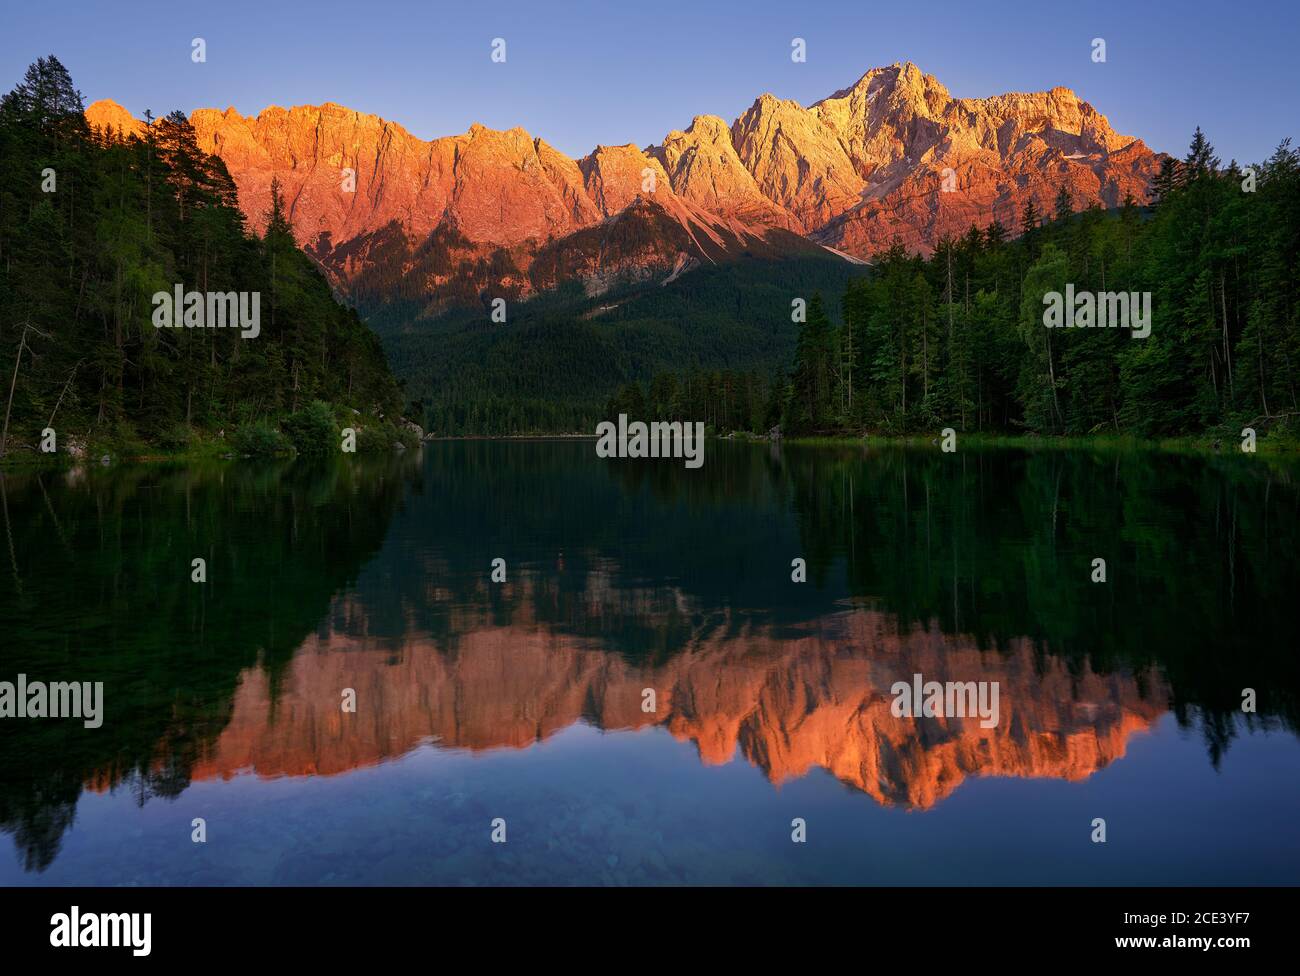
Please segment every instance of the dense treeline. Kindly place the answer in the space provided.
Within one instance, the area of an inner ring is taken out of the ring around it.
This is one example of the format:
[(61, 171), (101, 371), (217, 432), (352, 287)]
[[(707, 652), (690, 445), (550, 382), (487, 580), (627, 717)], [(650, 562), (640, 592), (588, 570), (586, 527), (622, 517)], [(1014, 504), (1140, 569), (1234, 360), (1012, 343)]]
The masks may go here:
[[(378, 340), (353, 311), (336, 302), (324, 278), (295, 243), (277, 192), (261, 240), (246, 230), (231, 179), (222, 161), (199, 150), (192, 127), (180, 111), (151, 122), (140, 136), (90, 130), (84, 118), (82, 98), (58, 59), (49, 56), (30, 66), (22, 82), (0, 100), (0, 373), (5, 414), (0, 451), (34, 450), (46, 426), (58, 431), (60, 448), (78, 442), (128, 449), (143, 444), (183, 447), (196, 436), (274, 420), (323, 400), (335, 413), (395, 414), (401, 405), (399, 388), (390, 374)], [(246, 339), (234, 328), (155, 328), (153, 295), (179, 286), (185, 291), (259, 293), (259, 334)]]
[(785, 384), (779, 374), (771, 378), (754, 371), (717, 370), (711, 371), (698, 370), (679, 375), (665, 371), (655, 375), (644, 393), (639, 383), (627, 384), (606, 403), (604, 419), (613, 420), (625, 413), (630, 420), (701, 421), (714, 431), (764, 431), (781, 422)]
[[(1266, 163), (1247, 170), (1221, 163), (1198, 128), (1185, 160), (1167, 160), (1147, 208), (1130, 199), (1116, 212), (1094, 207), (1075, 214), (1067, 190), (1058, 195), (1053, 219), (1045, 225), (1031, 203), (1022, 216), (1021, 237), (1010, 242), (1000, 224), (941, 241), (929, 259), (909, 254), (898, 244), (878, 256), (870, 280), (851, 282), (842, 301), (844, 325), (835, 329), (815, 300), (801, 329), (785, 403), (786, 428), (797, 432), (872, 431), (895, 433), (949, 426), (961, 431), (1025, 431), (1044, 434), (1132, 433), (1141, 436), (1197, 434), (1222, 427), (1225, 433), (1247, 424), (1275, 431), (1295, 424), (1300, 365), (1300, 155), (1286, 140)], [(1044, 327), (1044, 294), (1073, 291), (1151, 293), (1150, 335), (1139, 339), (1126, 328), (1051, 329)]]
[[(408, 394), (422, 410), (429, 430), (436, 433), (490, 435), (594, 431), (609, 401), (622, 387), (639, 384), (643, 394), (659, 373), (749, 374), (751, 384), (769, 385), (793, 356), (798, 329), (790, 320), (790, 296), (805, 288), (841, 293), (850, 279), (863, 275), (866, 269), (829, 255), (773, 260), (754, 258), (693, 270), (667, 285), (629, 286), (590, 298), (575, 280), (553, 292), (509, 305), (507, 323), (492, 323), (487, 305), (428, 319), (400, 304), (376, 305), (358, 295), (361, 311), (383, 339), (395, 372), (406, 381)], [(689, 406), (694, 419), (719, 418), (738, 409), (724, 390)], [(677, 377), (684, 387), (689, 376)]]

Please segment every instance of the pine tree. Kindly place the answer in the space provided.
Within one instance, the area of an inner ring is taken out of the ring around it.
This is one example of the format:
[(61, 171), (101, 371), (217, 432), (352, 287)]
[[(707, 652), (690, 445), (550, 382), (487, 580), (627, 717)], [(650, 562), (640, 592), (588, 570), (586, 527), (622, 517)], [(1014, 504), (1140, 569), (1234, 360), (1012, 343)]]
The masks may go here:
[(1173, 158), (1167, 156), (1162, 159), (1160, 168), (1152, 183), (1149, 193), (1149, 198), (1152, 206), (1159, 206), (1166, 200), (1181, 183), (1178, 164)]
[(1039, 214), (1033, 197), (1032, 196), (1027, 199), (1021, 215), (1021, 234), (1027, 237), (1033, 234), (1038, 228), (1041, 222)]
[(818, 292), (809, 303), (805, 322), (801, 325), (791, 379), (791, 395), (786, 426), (793, 431), (804, 432), (819, 430), (825, 425), (829, 417), (833, 350), (831, 324), (825, 312), (821, 296)]
[(1220, 162), (1208, 140), (1198, 125), (1195, 131), (1184, 161), (1183, 172), (1187, 182), (1218, 173)]
[(1058, 221), (1063, 221), (1069, 218), (1073, 212), (1073, 203), (1071, 195), (1067, 186), (1063, 184), (1059, 189), (1055, 200), (1054, 209), (1054, 219)]

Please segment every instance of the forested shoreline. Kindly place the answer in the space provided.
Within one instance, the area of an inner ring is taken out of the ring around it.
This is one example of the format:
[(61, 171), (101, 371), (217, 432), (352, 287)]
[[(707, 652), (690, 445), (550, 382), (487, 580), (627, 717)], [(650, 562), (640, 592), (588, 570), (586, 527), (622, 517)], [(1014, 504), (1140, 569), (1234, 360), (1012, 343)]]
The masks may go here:
[[(151, 121), (143, 137), (90, 129), (83, 115), (83, 100), (64, 67), (52, 56), (34, 62), (21, 82), (0, 101), (0, 372), (5, 400), (0, 455), (8, 460), (41, 459), (42, 431), (53, 430), (58, 454), (131, 456), (162, 451), (260, 453), (321, 449), (325, 432), (333, 442), (345, 420), (371, 432), (362, 443), (391, 442), (402, 404), (399, 386), (390, 372), (378, 339), (353, 310), (337, 302), (323, 276), (297, 246), (277, 194), (262, 238), (249, 232), (237, 204), (235, 186), (221, 160), (200, 150), (189, 122), (181, 111)], [(236, 328), (155, 328), (153, 296), (178, 287), (204, 294), (258, 294), (261, 320), (257, 334), (245, 339)]]

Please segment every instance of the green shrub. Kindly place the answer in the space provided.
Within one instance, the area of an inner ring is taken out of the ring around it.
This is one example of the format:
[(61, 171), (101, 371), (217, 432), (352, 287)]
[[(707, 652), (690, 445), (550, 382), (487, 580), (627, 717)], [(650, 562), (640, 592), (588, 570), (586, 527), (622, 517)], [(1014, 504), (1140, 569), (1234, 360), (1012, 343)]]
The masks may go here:
[(189, 447), (194, 439), (194, 433), (189, 426), (183, 423), (175, 423), (165, 428), (158, 437), (158, 443), (161, 448), (167, 451), (184, 451)]
[(304, 455), (326, 455), (340, 446), (340, 431), (329, 405), (319, 400), (309, 404), (301, 410), (287, 417), (282, 423), (282, 430), (298, 453)]
[(238, 454), (259, 457), (276, 455), (288, 450), (290, 441), (266, 420), (257, 420), (240, 426), (234, 435), (231, 442), (233, 450)]
[(357, 437), (357, 453), (383, 453), (391, 450), (393, 443), (393, 431), (385, 425), (375, 423), (358, 430)]

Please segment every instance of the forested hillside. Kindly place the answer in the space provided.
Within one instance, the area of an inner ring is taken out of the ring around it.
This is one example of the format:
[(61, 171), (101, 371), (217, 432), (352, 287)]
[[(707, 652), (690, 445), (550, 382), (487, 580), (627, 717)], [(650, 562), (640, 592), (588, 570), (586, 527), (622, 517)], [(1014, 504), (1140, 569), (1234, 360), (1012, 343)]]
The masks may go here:
[[(249, 426), (273, 435), (276, 421), (311, 407), (316, 418), (355, 411), (395, 417), (402, 403), (377, 338), (351, 309), (337, 303), (323, 277), (295, 244), (278, 199), (273, 201), (266, 234), (260, 239), (247, 231), (224, 163), (198, 150), (191, 125), (179, 111), (152, 122), (142, 139), (88, 128), (81, 98), (65, 68), (53, 56), (38, 60), (0, 103), (0, 371), (5, 399), (0, 454), (35, 451), (44, 427), (58, 431), (60, 451), (69, 444), (128, 451), (154, 446), (176, 449)], [(172, 293), (178, 284), (185, 291), (259, 293), (260, 323), (256, 336), (231, 328), (157, 328), (153, 321), (155, 292)]]
[(799, 328), (791, 319), (792, 296), (816, 290), (839, 293), (868, 270), (827, 253), (823, 256), (772, 260), (752, 258), (691, 270), (667, 285), (647, 284), (588, 298), (577, 281), (525, 302), (509, 304), (506, 323), (493, 323), (487, 302), (431, 320), (415, 318), (401, 302), (360, 306), (383, 340), (396, 373), (405, 379), (409, 397), (423, 402), (428, 428), (438, 435), (593, 432), (610, 397), (629, 384), (648, 385), (659, 373), (698, 392), (699, 414), (693, 403), (677, 401), (677, 407), (718, 427), (748, 426), (751, 409), (721, 386), (723, 374), (757, 374), (764, 392), (775, 375), (778, 386), (794, 351)]

